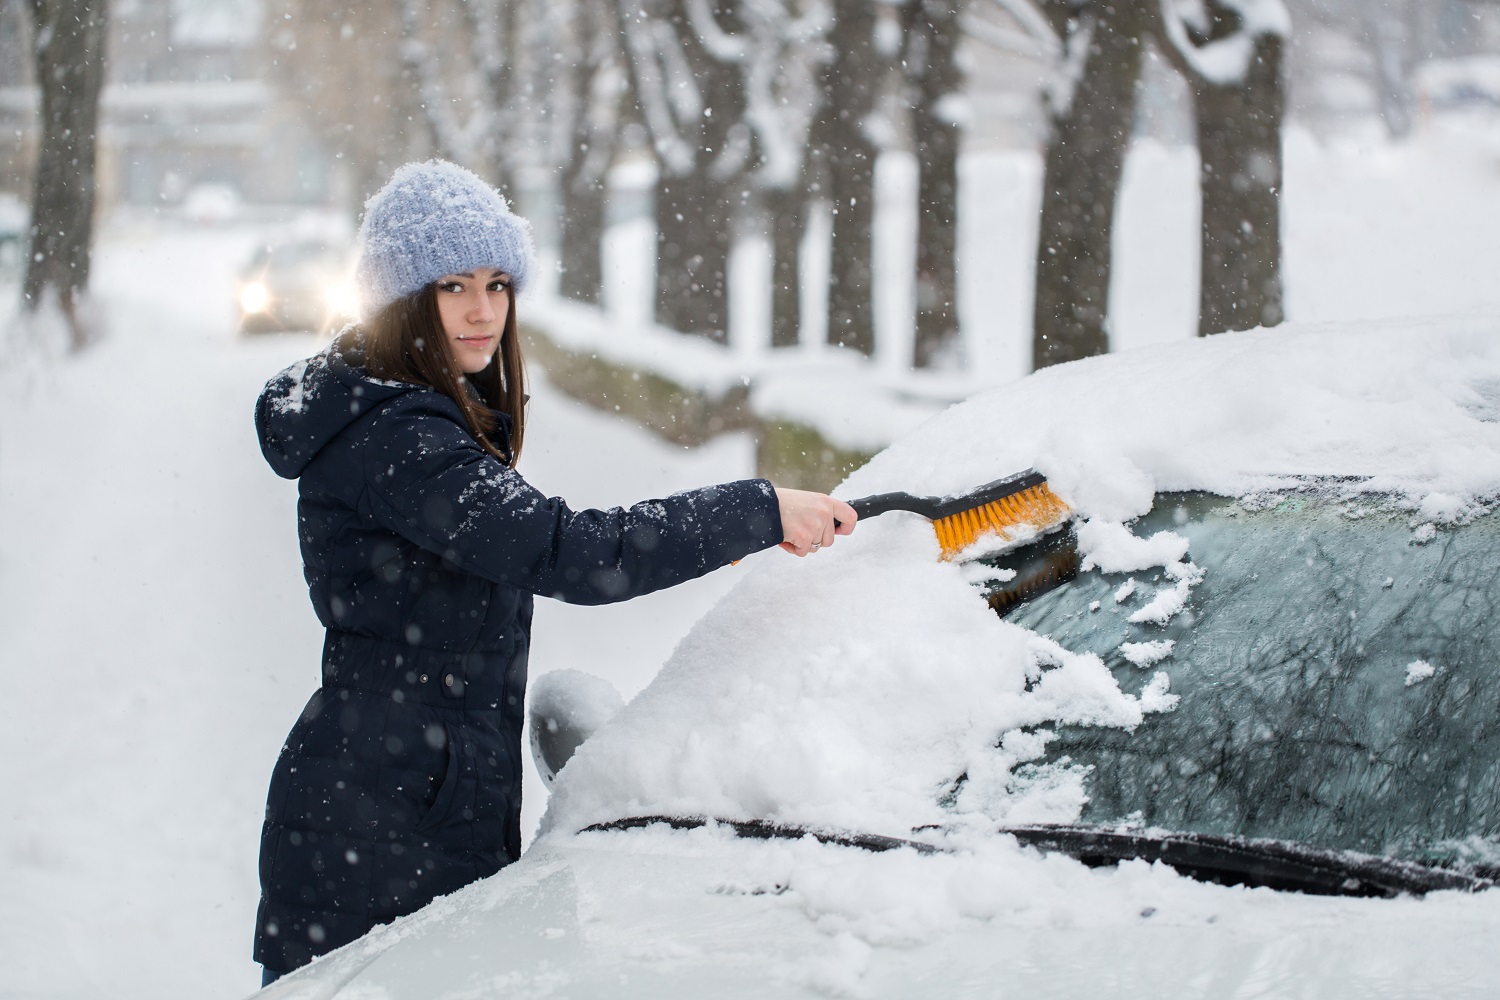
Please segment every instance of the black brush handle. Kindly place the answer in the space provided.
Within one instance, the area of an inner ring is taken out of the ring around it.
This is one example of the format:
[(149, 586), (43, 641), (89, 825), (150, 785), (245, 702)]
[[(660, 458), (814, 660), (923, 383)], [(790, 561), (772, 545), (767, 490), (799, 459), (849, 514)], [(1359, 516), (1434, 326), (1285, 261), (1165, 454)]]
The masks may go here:
[(982, 506), (1045, 483), (1045, 477), (1034, 470), (1027, 471), (984, 485), (964, 494), (950, 497), (935, 497), (919, 496), (903, 492), (885, 493), (848, 501), (861, 519), (894, 510), (903, 510), (917, 513), (931, 520), (936, 520)]
[(919, 496), (903, 492), (890, 492), (848, 501), (861, 519), (878, 515), (893, 510), (902, 510), (920, 513), (932, 518), (927, 512), (940, 502), (940, 498)]

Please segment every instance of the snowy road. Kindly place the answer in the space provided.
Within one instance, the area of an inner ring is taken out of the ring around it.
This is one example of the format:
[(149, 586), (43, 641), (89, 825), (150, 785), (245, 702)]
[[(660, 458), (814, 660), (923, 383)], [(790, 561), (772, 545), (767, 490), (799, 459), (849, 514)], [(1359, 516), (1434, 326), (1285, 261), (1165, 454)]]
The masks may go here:
[[(104, 239), (95, 288), (108, 306), (109, 339), (84, 356), (40, 373), (6, 372), (0, 418), (0, 654), (8, 684), (0, 706), (0, 870), (0, 994), (8, 998), (219, 998), (243, 995), (259, 984), (249, 945), (257, 891), (255, 857), (266, 782), (281, 739), (317, 682), (321, 633), (304, 592), (294, 530), (295, 485), (276, 478), (260, 458), (251, 423), (252, 403), (266, 377), (319, 347), (309, 336), (234, 337), (230, 282), (255, 238), (254, 230), (164, 231), (116, 225)], [(750, 473), (752, 444), (740, 435), (689, 453), (562, 398), (537, 378), (523, 471), (541, 488), (583, 506), (626, 502)], [(572, 666), (609, 677), (627, 698), (647, 681), (684, 631), (735, 579), (733, 569), (684, 588), (613, 608), (579, 609), (538, 602), (533, 672)], [(529, 765), (525, 831), (540, 817), (542, 788)]]

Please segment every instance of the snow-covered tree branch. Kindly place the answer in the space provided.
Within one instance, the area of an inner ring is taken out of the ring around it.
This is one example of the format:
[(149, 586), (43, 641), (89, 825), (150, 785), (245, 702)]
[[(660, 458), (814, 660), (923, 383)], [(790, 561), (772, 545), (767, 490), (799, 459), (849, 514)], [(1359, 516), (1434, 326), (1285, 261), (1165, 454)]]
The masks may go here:
[[(1290, 33), (1291, 19), (1283, 0), (1218, 0), (1223, 14), (1211, 15), (1205, 0), (1159, 0), (1163, 32), (1173, 53), (1197, 76), (1218, 86), (1243, 86), (1256, 55), (1258, 39), (1268, 34), (1284, 40)], [(1215, 26), (1231, 21), (1234, 27), (1226, 33), (1214, 34)]]

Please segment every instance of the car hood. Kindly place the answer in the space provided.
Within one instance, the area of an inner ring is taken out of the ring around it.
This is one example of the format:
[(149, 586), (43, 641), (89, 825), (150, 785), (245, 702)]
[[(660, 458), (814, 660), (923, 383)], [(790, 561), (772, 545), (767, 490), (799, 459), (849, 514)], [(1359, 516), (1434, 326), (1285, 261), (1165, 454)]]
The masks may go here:
[(661, 828), (545, 838), (508, 869), (367, 936), (275, 985), (264, 996), (277, 1000), (380, 997), (384, 1000), (452, 1000), (483, 995), (575, 997), (908, 997), (924, 995), (1013, 995), (1058, 1000), (1142, 994), (1164, 997), (1368, 997), (1480, 996), (1500, 973), (1500, 962), (1482, 930), (1500, 915), (1500, 896), (1435, 893), (1422, 900), (1335, 899), (1204, 885), (1138, 860), (1097, 872), (1060, 856), (1045, 856), (1002, 838), (951, 854), (923, 855), (904, 849), (881, 854), (808, 840), (789, 842), (742, 841), (726, 830), (676, 831)]

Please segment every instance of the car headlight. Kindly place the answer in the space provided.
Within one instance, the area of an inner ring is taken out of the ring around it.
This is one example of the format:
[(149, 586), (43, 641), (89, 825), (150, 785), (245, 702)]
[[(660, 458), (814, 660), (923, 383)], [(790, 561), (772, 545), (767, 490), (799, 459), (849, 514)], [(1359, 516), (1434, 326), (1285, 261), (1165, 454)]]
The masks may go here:
[(240, 304), (244, 313), (256, 313), (264, 311), (269, 304), (269, 293), (265, 285), (259, 282), (251, 282), (242, 287), (240, 293)]
[(346, 318), (355, 316), (358, 308), (358, 298), (356, 290), (352, 283), (342, 282), (333, 285), (326, 290), (325, 297), (325, 304), (332, 315)]

